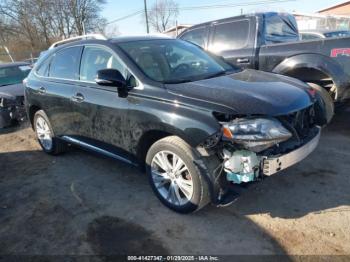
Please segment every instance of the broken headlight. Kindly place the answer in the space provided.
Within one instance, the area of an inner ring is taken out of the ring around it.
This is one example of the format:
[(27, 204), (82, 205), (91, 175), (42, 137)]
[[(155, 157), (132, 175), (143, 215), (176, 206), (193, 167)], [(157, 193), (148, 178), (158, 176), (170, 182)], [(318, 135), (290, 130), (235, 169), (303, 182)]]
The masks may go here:
[(223, 136), (233, 141), (233, 142), (241, 145), (245, 148), (255, 152), (259, 152), (264, 150), (274, 145), (287, 140), (293, 135), (277, 120), (272, 118), (240, 118), (232, 121), (223, 125)]

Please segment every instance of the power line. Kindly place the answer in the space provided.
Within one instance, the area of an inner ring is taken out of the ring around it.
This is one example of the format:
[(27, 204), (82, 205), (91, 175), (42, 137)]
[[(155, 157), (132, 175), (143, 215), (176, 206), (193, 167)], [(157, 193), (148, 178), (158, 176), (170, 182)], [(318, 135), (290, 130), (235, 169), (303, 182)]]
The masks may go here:
[[(212, 9), (221, 8), (234, 7), (249, 6), (253, 5), (270, 4), (274, 4), (279, 3), (297, 1), (295, 0), (265, 0), (266, 1), (247, 2), (249, 3), (245, 2), (234, 4), (228, 4), (210, 5), (195, 6), (181, 7), (177, 9), (185, 11), (190, 10), (195, 10)], [(174, 9), (170, 9), (168, 10), (172, 10)]]
[[(230, 8), (235, 7), (250, 6), (254, 5), (271, 4), (281, 3), (288, 2), (293, 2), (297, 0), (261, 0), (263, 1), (248, 2), (244, 2), (233, 4), (226, 4), (206, 5), (194, 6), (180, 7), (176, 9), (174, 8), (165, 9), (170, 11), (179, 10), (185, 11), (196, 10), (206, 10), (211, 9)], [(105, 24), (107, 25), (113, 23), (130, 18), (131, 17), (144, 13), (144, 9), (141, 9), (137, 11), (127, 15), (110, 21)]]
[(123, 20), (124, 20), (131, 17), (138, 15), (144, 12), (144, 9), (139, 10), (137, 11), (122, 17), (112, 20), (106, 23), (106, 25), (117, 22)]

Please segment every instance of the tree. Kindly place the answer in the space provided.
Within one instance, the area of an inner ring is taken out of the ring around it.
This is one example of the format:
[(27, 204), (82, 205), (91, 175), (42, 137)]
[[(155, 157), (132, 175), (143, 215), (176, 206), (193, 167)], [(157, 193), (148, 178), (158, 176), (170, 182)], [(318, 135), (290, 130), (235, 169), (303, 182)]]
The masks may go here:
[(80, 35), (86, 32), (102, 32), (105, 25), (105, 21), (101, 16), (102, 7), (105, 3), (105, 0), (0, 0), (0, 41), (0, 45), (5, 44), (13, 49), (20, 50), (22, 47), (23, 53), (19, 59), (24, 58), (33, 52), (34, 55), (38, 54), (41, 50), (46, 49), (54, 42), (63, 38), (68, 38), (75, 35)]
[(149, 12), (149, 22), (152, 28), (158, 32), (163, 32), (170, 27), (170, 25), (174, 24), (175, 21), (179, 13), (179, 8), (177, 3), (173, 0), (158, 0), (151, 8)]

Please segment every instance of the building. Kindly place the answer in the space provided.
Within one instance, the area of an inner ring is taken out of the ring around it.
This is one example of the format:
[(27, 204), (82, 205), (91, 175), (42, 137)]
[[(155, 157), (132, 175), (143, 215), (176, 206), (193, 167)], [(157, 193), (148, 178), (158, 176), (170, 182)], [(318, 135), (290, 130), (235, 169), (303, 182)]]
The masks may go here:
[(327, 15), (337, 15), (346, 16), (350, 16), (350, 1), (346, 1), (341, 3), (340, 3), (323, 9), (318, 11), (317, 12), (317, 13)]
[(297, 21), (299, 30), (350, 30), (350, 16), (346, 15), (336, 15), (316, 13), (314, 14), (310, 14), (294, 12), (293, 14), (295, 17)]

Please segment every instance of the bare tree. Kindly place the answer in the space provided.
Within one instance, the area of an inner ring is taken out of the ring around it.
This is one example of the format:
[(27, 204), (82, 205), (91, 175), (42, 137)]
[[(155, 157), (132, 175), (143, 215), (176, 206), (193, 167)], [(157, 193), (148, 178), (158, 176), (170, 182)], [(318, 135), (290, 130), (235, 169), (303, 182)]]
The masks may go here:
[(151, 24), (152, 28), (158, 32), (162, 32), (169, 28), (175, 21), (179, 13), (179, 8), (177, 3), (173, 0), (158, 0), (151, 8), (149, 12), (149, 17), (148, 15), (150, 26)]
[(37, 53), (42, 50), (47, 48), (53, 42), (63, 38), (68, 38), (74, 35), (80, 35), (86, 32), (102, 32), (105, 25), (105, 21), (101, 16), (102, 5), (105, 4), (105, 0), (0, 0), (0, 45), (5, 44), (13, 49), (18, 50), (22, 49), (24, 53)]

